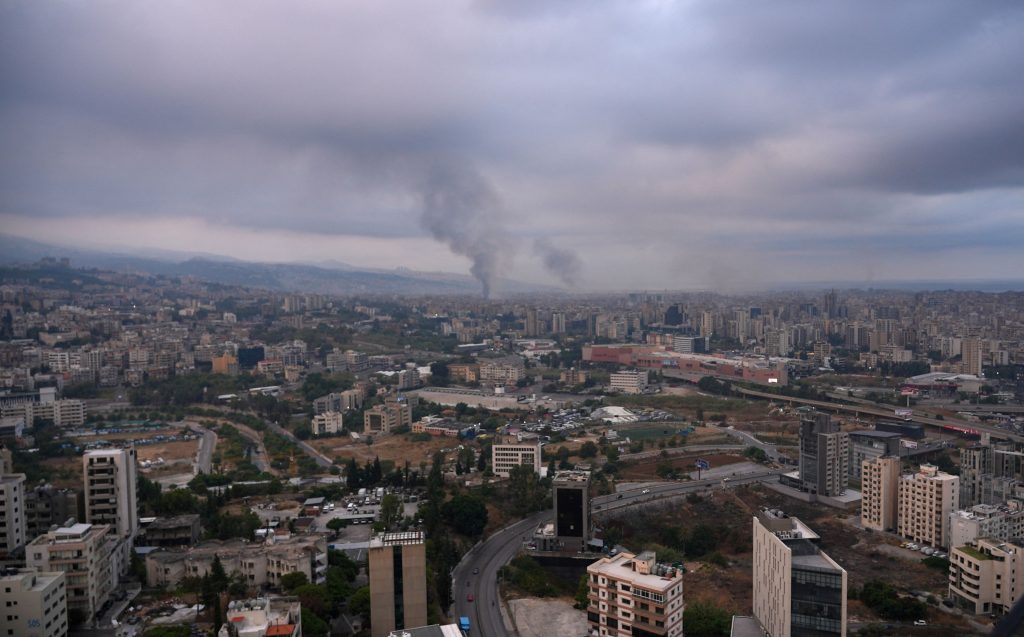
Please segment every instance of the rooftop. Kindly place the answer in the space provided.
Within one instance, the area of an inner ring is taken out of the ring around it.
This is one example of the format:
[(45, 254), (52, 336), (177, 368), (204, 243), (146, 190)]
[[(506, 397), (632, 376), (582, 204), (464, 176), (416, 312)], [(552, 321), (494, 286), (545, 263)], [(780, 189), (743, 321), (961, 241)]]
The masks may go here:
[(639, 562), (648, 557), (653, 560), (655, 553), (647, 552), (637, 556), (627, 552), (623, 552), (617, 555), (603, 558), (588, 567), (588, 571), (599, 573), (616, 580), (628, 580), (635, 586), (654, 591), (663, 592), (682, 580), (682, 574), (681, 570), (662, 563), (656, 563), (651, 573), (642, 573), (635, 569), (634, 562)]
[(555, 472), (553, 480), (556, 482), (568, 482), (587, 483), (590, 479), (590, 472), (577, 470), (563, 470)]
[(408, 531), (404, 532), (386, 533), (377, 535), (370, 540), (370, 548), (378, 548), (388, 546), (422, 544), (426, 540), (422, 531)]

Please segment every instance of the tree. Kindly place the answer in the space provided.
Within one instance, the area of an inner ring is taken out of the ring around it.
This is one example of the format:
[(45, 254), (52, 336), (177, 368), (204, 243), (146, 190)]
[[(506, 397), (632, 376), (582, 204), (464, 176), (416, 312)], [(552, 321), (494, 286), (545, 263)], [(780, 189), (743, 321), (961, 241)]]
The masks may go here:
[(723, 609), (709, 602), (697, 601), (688, 604), (684, 611), (683, 624), (686, 628), (687, 637), (726, 637), (730, 634), (731, 614)]
[(509, 475), (508, 490), (511, 512), (515, 515), (521, 516), (541, 508), (547, 491), (540, 483), (537, 475), (531, 466), (525, 465), (518, 465), (510, 470)]
[(361, 615), (365, 622), (368, 622), (370, 617), (370, 590), (367, 585), (356, 590), (349, 600), (349, 610), (354, 614)]
[(326, 525), (328, 529), (336, 532), (349, 525), (349, 521), (345, 519), (341, 518), (333, 518), (328, 521)]
[(280, 580), (281, 588), (289, 593), (293, 593), (300, 587), (309, 583), (309, 581), (305, 573), (296, 571), (281, 576)]
[(303, 606), (301, 612), (302, 630), (304, 637), (328, 637), (329, 633), (329, 626), (324, 620), (308, 609)]
[(580, 447), (579, 452), (579, 456), (582, 458), (595, 458), (598, 452), (598, 448), (596, 444), (592, 441), (587, 441)]
[(324, 588), (318, 585), (308, 583), (297, 587), (291, 592), (299, 598), (303, 609), (307, 608), (317, 615), (322, 617), (328, 615), (329, 603), (328, 594)]
[(587, 574), (580, 575), (580, 577), (575, 598), (574, 608), (582, 610), (586, 608), (589, 604), (589, 600), (588, 598), (590, 590), (589, 585), (589, 579)]
[(380, 518), (386, 530), (393, 530), (394, 528), (402, 518), (403, 514), (401, 499), (397, 495), (391, 494), (386, 494), (381, 501)]
[(212, 584), (217, 591), (222, 591), (226, 589), (229, 582), (229, 578), (218, 555), (215, 555), (211, 565), (209, 576)]
[(474, 538), (482, 535), (488, 521), (488, 515), (484, 501), (475, 496), (459, 494), (443, 505), (442, 512), (446, 522), (458, 532)]

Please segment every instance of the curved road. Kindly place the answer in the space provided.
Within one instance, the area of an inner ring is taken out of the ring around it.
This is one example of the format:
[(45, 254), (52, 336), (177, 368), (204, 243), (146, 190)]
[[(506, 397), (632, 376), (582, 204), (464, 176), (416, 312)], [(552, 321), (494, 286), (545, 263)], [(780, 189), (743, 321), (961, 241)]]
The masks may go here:
[[(453, 620), (457, 623), (460, 616), (470, 617), (471, 629), (470, 634), (491, 637), (513, 637), (516, 633), (506, 629), (502, 617), (497, 588), (498, 570), (520, 550), (523, 539), (530, 536), (537, 525), (551, 516), (552, 512), (548, 510), (533, 515), (506, 528), (473, 547), (453, 572)], [(592, 515), (597, 516), (603, 513), (686, 493), (708, 489), (717, 486), (731, 486), (755, 482), (777, 475), (781, 470), (768, 470), (724, 479), (719, 477), (697, 481), (655, 483), (592, 499)], [(467, 600), (469, 593), (475, 597), (473, 603)]]
[[(544, 511), (535, 514), (508, 527), (475, 546), (463, 559), (453, 573), (453, 611), (455, 623), (461, 615), (469, 617), (471, 625), (470, 635), (485, 635), (489, 637), (509, 637), (513, 634), (506, 630), (500, 609), (497, 588), (498, 570), (504, 565), (520, 550), (523, 536), (530, 536), (537, 525), (551, 515), (551, 511)], [(469, 593), (475, 597), (473, 603), (466, 600)], [(477, 574), (473, 574), (474, 569), (478, 570)]]

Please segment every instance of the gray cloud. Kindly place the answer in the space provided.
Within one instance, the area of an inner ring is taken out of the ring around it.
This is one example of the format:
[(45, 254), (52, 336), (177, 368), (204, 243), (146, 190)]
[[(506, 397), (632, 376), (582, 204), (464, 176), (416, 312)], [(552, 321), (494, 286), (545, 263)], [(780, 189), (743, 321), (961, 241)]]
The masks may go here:
[[(775, 2), (510, 2), (483, 0), (417, 6), (394, 2), (236, 5), (229, 2), (132, 3), (112, 0), (98, 4), (0, 2), (0, 134), (0, 214), (34, 218), (197, 218), (218, 224), (281, 232), (413, 239), (428, 234), (467, 259), (485, 286), (500, 271), (541, 279), (547, 271), (580, 286), (700, 285), (715, 280), (706, 267), (676, 267), (682, 259), (727, 260), (735, 277), (756, 269), (762, 280), (857, 267), (863, 250), (901, 231), (915, 233), (903, 256), (884, 251), (874, 265), (879, 278), (906, 270), (905, 259), (931, 259), (928, 247), (960, 236), (965, 250), (993, 252), (991, 263), (1013, 262), (1012, 241), (1024, 244), (1024, 87), (1017, 68), (1024, 55), (1024, 8), (1017, 2)], [(998, 233), (946, 231), (964, 219)], [(602, 255), (580, 270), (577, 249)], [(790, 246), (834, 244), (827, 255)], [(414, 265), (412, 256), (395, 253), (395, 265)], [(539, 237), (532, 250), (515, 251), (516, 244)], [(746, 246), (725, 259), (723, 246)], [(962, 264), (945, 269), (949, 276), (962, 275)]]

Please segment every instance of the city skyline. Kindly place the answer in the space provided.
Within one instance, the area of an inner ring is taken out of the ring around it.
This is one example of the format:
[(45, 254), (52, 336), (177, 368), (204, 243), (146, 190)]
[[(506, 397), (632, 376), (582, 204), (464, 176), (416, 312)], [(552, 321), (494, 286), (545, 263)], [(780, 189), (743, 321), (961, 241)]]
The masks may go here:
[(1024, 10), (1012, 3), (970, 5), (928, 2), (891, 5), (774, 3), (770, 9), (735, 3), (511, 3), (492, 1), (413, 7), (388, 3), (246, 7), (244, 15), (214, 4), (1, 5), (0, 46), (6, 89), (0, 101), (0, 127), (7, 141), (0, 170), (0, 230), (40, 241), (93, 248), (203, 252), (262, 262), (343, 261), (361, 267), (474, 273), (487, 286), (499, 277), (585, 290), (658, 289), (747, 289), (798, 282), (1004, 279), (1023, 270), (1024, 144), (1019, 114), (1024, 100), (1014, 62), (1024, 53)]

